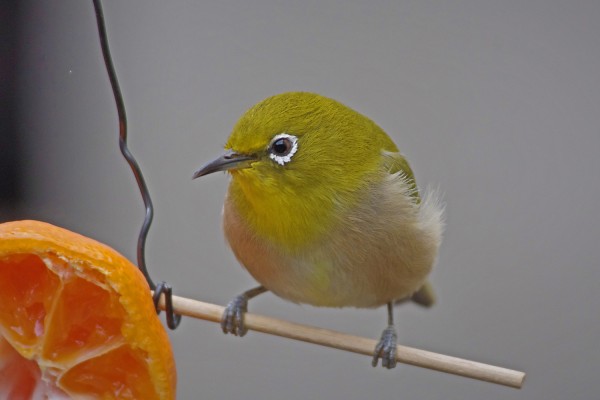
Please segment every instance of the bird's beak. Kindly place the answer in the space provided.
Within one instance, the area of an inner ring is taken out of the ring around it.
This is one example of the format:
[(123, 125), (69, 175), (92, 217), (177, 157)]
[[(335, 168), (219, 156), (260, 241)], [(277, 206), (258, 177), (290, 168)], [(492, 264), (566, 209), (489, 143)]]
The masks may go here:
[(249, 168), (252, 162), (256, 161), (257, 157), (255, 156), (237, 153), (232, 150), (227, 150), (225, 153), (214, 160), (206, 164), (193, 174), (193, 179), (219, 171), (225, 171), (235, 169)]

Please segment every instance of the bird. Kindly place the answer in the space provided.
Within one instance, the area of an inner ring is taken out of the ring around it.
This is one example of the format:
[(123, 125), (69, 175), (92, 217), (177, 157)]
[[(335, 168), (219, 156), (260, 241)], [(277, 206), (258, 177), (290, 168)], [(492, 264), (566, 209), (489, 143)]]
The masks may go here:
[(227, 304), (221, 320), (222, 332), (244, 337), (247, 331), (244, 321), (250, 299), (268, 291), (283, 299), (296, 303), (335, 308), (347, 307), (368, 308), (387, 306), (387, 324), (374, 350), (372, 364), (390, 369), (396, 366), (397, 336), (393, 315), (393, 305), (409, 300), (428, 308), (435, 302), (435, 296), (428, 277), (437, 259), (444, 227), (444, 207), (436, 191), (419, 192), (411, 166), (389, 136), (370, 119), (336, 100), (312, 92), (286, 92), (266, 98), (247, 110), (236, 123), (225, 145), (225, 152), (196, 171), (193, 179), (220, 171), (229, 172), (230, 180), (224, 202), (222, 221), (225, 238), (238, 261), (260, 285), (237, 296)]

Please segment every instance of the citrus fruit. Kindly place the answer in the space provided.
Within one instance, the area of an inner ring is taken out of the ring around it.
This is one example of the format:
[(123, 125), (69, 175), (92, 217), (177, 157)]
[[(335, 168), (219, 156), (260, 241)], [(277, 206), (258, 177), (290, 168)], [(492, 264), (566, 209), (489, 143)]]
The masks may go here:
[(18, 221), (0, 224), (0, 399), (86, 399), (90, 398), (111, 399), (172, 399), (175, 395), (176, 377), (175, 366), (169, 339), (155, 312), (148, 285), (139, 270), (116, 251), (96, 241), (58, 227), (38, 221)]

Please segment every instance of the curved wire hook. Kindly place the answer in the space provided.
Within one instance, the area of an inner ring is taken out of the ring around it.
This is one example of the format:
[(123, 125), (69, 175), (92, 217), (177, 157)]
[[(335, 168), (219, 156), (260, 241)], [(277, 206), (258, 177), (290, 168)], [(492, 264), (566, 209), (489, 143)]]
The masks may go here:
[(97, 21), (99, 36), (103, 57), (114, 96), (119, 120), (119, 146), (122, 154), (129, 165), (134, 175), (142, 196), (145, 207), (145, 217), (138, 237), (137, 250), (137, 255), (138, 267), (142, 272), (150, 287), (154, 292), (153, 299), (157, 313), (161, 313), (158, 305), (161, 295), (165, 293), (165, 311), (167, 314), (167, 324), (170, 329), (175, 329), (179, 324), (181, 320), (181, 316), (174, 313), (172, 305), (172, 287), (163, 281), (155, 285), (148, 272), (145, 260), (145, 247), (147, 235), (153, 220), (154, 210), (149, 191), (146, 184), (139, 166), (127, 145), (127, 120), (123, 98), (118, 81), (110, 52), (102, 7), (100, 0), (93, 0), (94, 7)]

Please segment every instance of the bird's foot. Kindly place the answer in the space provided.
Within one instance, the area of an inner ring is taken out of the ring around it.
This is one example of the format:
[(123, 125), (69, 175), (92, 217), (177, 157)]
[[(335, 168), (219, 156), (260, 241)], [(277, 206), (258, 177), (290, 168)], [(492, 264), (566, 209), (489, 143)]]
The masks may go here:
[(236, 297), (228, 303), (221, 317), (221, 326), (223, 333), (227, 334), (230, 333), (236, 336), (242, 337), (248, 332), (244, 322), (244, 315), (247, 311), (249, 297), (244, 293)]
[(382, 366), (388, 369), (391, 369), (395, 367), (397, 363), (396, 357), (397, 353), (397, 334), (394, 326), (390, 324), (383, 332), (380, 340), (377, 345), (376, 345), (372, 362), (372, 366), (376, 367), (380, 358), (382, 362)]

